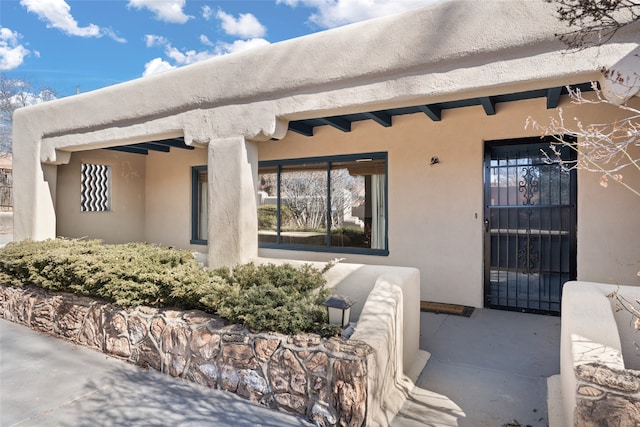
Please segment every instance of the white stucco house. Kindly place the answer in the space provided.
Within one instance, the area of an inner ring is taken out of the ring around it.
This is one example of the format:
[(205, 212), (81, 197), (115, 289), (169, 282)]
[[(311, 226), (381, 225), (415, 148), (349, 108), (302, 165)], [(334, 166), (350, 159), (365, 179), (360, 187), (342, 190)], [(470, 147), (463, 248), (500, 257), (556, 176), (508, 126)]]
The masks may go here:
[[(549, 147), (537, 130), (524, 127), (529, 117), (544, 124), (562, 108), (566, 118), (576, 117), (585, 122), (612, 122), (621, 111), (612, 107), (571, 104), (566, 85), (588, 89), (597, 80), (607, 94), (616, 90), (599, 70), (633, 66), (640, 51), (637, 33), (628, 28), (604, 45), (570, 52), (555, 36), (567, 30), (555, 17), (554, 6), (539, 0), (442, 1), (428, 7), (216, 58), (168, 72), (18, 110), (14, 116), (14, 239), (88, 236), (111, 242), (144, 241), (202, 252), (211, 266), (232, 265), (259, 257), (322, 261), (340, 257), (352, 263), (417, 267), (420, 271), (421, 300), (539, 312), (559, 312), (562, 283), (568, 280), (637, 284), (639, 242), (630, 231), (640, 229), (639, 202), (618, 186), (600, 187), (598, 174), (562, 171), (558, 165), (546, 163), (540, 150)], [(640, 175), (627, 171), (624, 180), (640, 189)], [(634, 90), (621, 96), (639, 106)]]

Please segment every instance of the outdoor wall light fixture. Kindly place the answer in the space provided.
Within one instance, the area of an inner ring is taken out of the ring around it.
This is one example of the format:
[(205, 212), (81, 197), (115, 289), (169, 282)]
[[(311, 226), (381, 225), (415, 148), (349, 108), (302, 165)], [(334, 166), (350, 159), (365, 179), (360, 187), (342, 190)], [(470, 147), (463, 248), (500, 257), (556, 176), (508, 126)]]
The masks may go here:
[(347, 327), (350, 322), (350, 314), (351, 308), (356, 302), (347, 296), (333, 295), (322, 304), (327, 307), (327, 312), (330, 324), (339, 325), (343, 328)]
[(434, 165), (439, 163), (440, 161), (438, 157), (437, 156), (433, 156), (430, 160), (430, 165)]

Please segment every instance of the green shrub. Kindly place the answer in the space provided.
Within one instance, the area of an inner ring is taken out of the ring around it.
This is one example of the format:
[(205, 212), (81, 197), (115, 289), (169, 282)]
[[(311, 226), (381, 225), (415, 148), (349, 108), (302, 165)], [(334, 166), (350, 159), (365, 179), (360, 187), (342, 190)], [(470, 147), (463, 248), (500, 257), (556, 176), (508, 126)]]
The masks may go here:
[(223, 278), (230, 286), (222, 301), (213, 301), (212, 304), (218, 304), (218, 315), (235, 323), (242, 323), (252, 329), (274, 330), (289, 334), (299, 331), (316, 331), (325, 321), (326, 312), (322, 304), (328, 296), (328, 291), (323, 288), (326, 281), (322, 272), (308, 265), (297, 268), (287, 264), (277, 266), (272, 264), (256, 265), (251, 263), (237, 266), (232, 270), (224, 268), (215, 271), (216, 274)]
[(205, 268), (195, 260), (192, 252), (139, 243), (106, 245), (96, 240), (72, 240), (59, 239), (40, 242), (26, 241), (9, 244), (0, 251), (0, 282), (20, 287), (31, 285), (54, 291), (69, 292), (81, 295), (99, 297), (125, 308), (141, 305), (156, 307), (178, 307), (184, 309), (199, 309), (219, 316), (231, 322), (243, 324), (255, 331), (270, 331), (292, 334), (303, 332), (316, 332), (325, 336), (337, 334), (338, 329), (326, 324), (326, 313), (321, 304), (326, 298), (324, 272), (307, 265), (297, 269), (287, 264), (278, 266), (271, 264), (260, 265), (248, 264), (229, 269), (225, 268), (214, 270)]
[(258, 226), (259, 230), (271, 230), (276, 228), (277, 222), (277, 207), (273, 205), (263, 205), (258, 207), (257, 211), (258, 217)]
[[(273, 205), (262, 205), (257, 208), (258, 220), (258, 226), (259, 230), (276, 230), (277, 226), (277, 206)], [(291, 222), (292, 218), (291, 207), (282, 204), (280, 209), (281, 219), (281, 223), (283, 226)]]

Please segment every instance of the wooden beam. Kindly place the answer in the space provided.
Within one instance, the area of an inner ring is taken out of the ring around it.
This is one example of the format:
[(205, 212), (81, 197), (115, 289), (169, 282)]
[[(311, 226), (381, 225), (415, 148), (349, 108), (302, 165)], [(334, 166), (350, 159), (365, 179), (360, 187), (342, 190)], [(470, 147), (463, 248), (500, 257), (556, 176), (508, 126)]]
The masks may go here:
[(311, 126), (307, 124), (302, 121), (291, 121), (293, 122), (289, 122), (289, 124), (288, 129), (297, 133), (301, 134), (301, 135), (310, 137), (313, 136), (313, 126)]
[(170, 152), (170, 147), (167, 145), (160, 144), (156, 143), (141, 143), (139, 144), (135, 144), (134, 147), (139, 148), (155, 151), (164, 152)]
[(491, 97), (480, 97), (479, 100), (487, 116), (488, 115), (495, 115), (496, 113), (495, 106), (495, 102), (493, 98)]
[(138, 148), (131, 146), (118, 146), (114, 147), (107, 147), (104, 149), (115, 151), (117, 151), (129, 153), (146, 155), (148, 154), (148, 150), (142, 148)]
[(329, 125), (343, 132), (351, 132), (351, 122), (343, 117), (336, 116), (334, 117), (321, 118), (316, 119), (324, 124)]
[(392, 116), (388, 112), (384, 111), (378, 111), (376, 112), (366, 112), (362, 114), (369, 119), (373, 120), (382, 126), (387, 127), (392, 127)]
[(153, 141), (150, 143), (168, 146), (178, 148), (180, 149), (193, 150), (196, 148), (185, 144), (183, 138), (174, 138), (170, 139)]
[(556, 108), (558, 107), (560, 98), (562, 91), (562, 87), (556, 87), (552, 88), (547, 89), (547, 109), (551, 109)]
[(435, 105), (418, 105), (416, 108), (427, 115), (430, 118), (434, 121), (441, 121), (441, 108)]

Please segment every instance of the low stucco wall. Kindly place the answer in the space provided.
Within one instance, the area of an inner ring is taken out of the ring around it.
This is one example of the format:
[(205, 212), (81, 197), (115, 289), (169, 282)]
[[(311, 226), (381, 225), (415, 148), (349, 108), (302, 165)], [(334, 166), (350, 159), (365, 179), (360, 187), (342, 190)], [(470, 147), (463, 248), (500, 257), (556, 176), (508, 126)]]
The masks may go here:
[[(333, 289), (333, 293), (347, 296), (353, 299), (355, 303), (351, 312), (351, 320), (359, 322), (358, 331), (362, 330), (361, 318), (365, 305), (370, 303), (371, 298), (370, 293), (378, 284), (385, 283), (395, 289), (388, 297), (392, 299), (400, 298), (396, 305), (396, 311), (402, 315), (398, 322), (398, 330), (393, 342), (401, 351), (401, 371), (408, 375), (416, 370), (421, 371), (420, 367), (415, 365), (421, 360), (419, 356), (420, 324), (420, 271), (416, 268), (379, 265), (372, 265), (338, 263), (325, 273), (327, 280), (327, 286)], [(310, 264), (321, 270), (327, 263), (319, 262), (311, 262), (287, 259), (256, 258), (255, 263), (272, 263), (276, 264), (287, 263), (294, 265)], [(375, 306), (368, 309), (376, 311)], [(381, 306), (381, 311), (387, 310)]]
[[(364, 341), (374, 349), (369, 358), (369, 369), (376, 374), (369, 376), (367, 399), (367, 426), (387, 426), (403, 405), (409, 393), (413, 388), (416, 377), (422, 371), (429, 355), (419, 349), (420, 333), (420, 271), (414, 268), (340, 263), (336, 263), (325, 275), (333, 293), (348, 296), (356, 301), (352, 309), (351, 320), (358, 323), (351, 339)], [(300, 265), (306, 263), (302, 261), (258, 258), (255, 262), (286, 263)], [(310, 263), (321, 270), (326, 263)]]
[(625, 311), (615, 311), (615, 300), (608, 297), (614, 290), (632, 302), (640, 297), (640, 288), (578, 281), (566, 283), (563, 290), (561, 340), (561, 390), (565, 426), (581, 425), (607, 426), (636, 425), (640, 422), (640, 414), (637, 409), (640, 405), (640, 372), (626, 366), (625, 360), (638, 359), (638, 351), (633, 344), (638, 338), (638, 331), (634, 329), (631, 315)]

